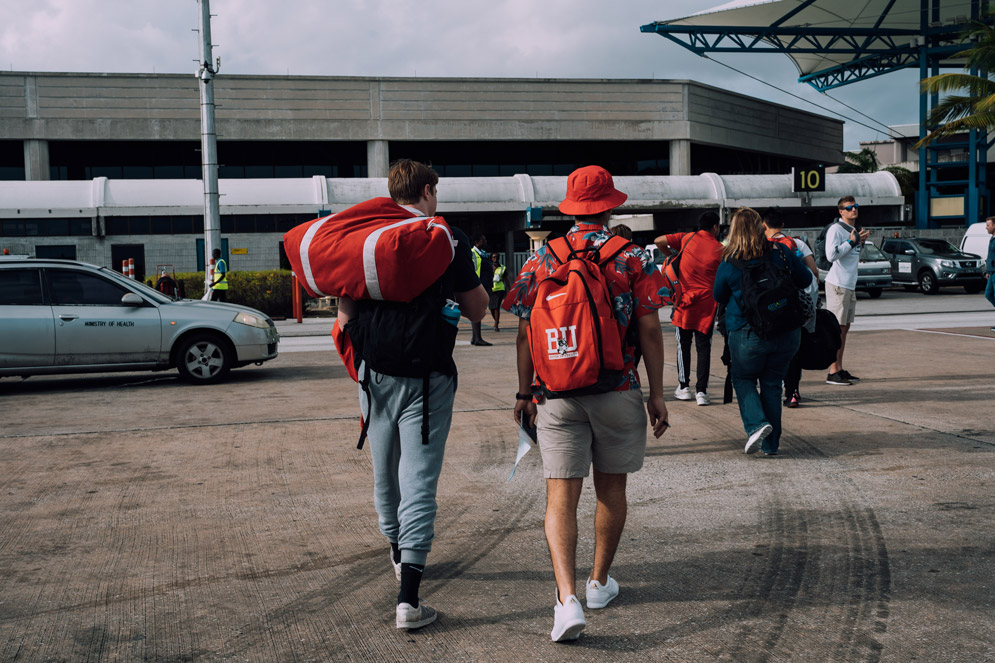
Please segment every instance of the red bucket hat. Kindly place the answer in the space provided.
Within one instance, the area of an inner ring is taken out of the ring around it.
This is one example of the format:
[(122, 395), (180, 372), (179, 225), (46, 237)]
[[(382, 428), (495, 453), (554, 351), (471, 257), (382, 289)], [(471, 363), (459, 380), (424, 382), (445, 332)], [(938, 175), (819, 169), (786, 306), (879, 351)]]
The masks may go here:
[(574, 215), (588, 215), (597, 214), (617, 207), (627, 200), (627, 194), (615, 189), (612, 176), (607, 170), (598, 166), (588, 166), (576, 170), (569, 175), (567, 182), (567, 191), (565, 200), (559, 205), (559, 209), (563, 214)]

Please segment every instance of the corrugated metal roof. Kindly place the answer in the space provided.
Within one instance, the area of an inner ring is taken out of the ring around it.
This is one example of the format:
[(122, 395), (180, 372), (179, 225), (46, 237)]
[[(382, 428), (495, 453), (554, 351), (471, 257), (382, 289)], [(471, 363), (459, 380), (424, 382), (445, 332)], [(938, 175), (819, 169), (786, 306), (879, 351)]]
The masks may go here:
[[(658, 25), (714, 27), (751, 27), (766, 28), (777, 24), (781, 28), (855, 29), (860, 30), (874, 29), (883, 33), (892, 30), (897, 42), (907, 45), (921, 33), (921, 0), (735, 0), (682, 18), (658, 21)], [(788, 53), (802, 76), (851, 62), (857, 58), (843, 42), (827, 48), (825, 53)], [(928, 20), (929, 27), (948, 25), (965, 25), (971, 15), (971, 0), (951, 0), (940, 4), (938, 21)], [(957, 64), (952, 59), (947, 64)]]

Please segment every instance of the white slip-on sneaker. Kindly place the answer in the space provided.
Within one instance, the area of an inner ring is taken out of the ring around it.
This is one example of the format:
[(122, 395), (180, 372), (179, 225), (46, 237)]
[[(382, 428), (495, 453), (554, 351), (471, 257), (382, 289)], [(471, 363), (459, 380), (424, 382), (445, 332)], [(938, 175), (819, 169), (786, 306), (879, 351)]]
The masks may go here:
[(398, 582), (401, 580), (401, 565), (399, 562), (395, 562), (393, 558), (393, 553), (389, 550), (389, 554), (392, 566), (393, 566), (395, 576)]
[(682, 387), (678, 386), (675, 390), (674, 394), (676, 399), (686, 401), (695, 400), (689, 387)]
[(575, 595), (569, 595), (561, 605), (558, 599), (554, 609), (554, 626), (551, 632), (551, 641), (558, 642), (577, 639), (586, 626), (586, 622), (581, 604)]
[(606, 607), (619, 593), (619, 585), (615, 579), (608, 575), (607, 582), (603, 585), (594, 579), (589, 579), (586, 585), (586, 604), (589, 609), (598, 609)]
[(408, 603), (401, 603), (396, 606), (396, 627), (399, 629), (417, 629), (436, 621), (438, 616), (437, 611), (430, 607), (422, 601), (419, 601), (419, 605), (416, 609)]
[(762, 440), (766, 438), (773, 430), (772, 426), (769, 423), (762, 426), (751, 434), (749, 437), (744, 450), (744, 453), (749, 454), (755, 453), (760, 448)]
[(710, 399), (706, 392), (696, 392), (696, 399), (697, 405), (701, 406), (705, 406), (710, 404)]

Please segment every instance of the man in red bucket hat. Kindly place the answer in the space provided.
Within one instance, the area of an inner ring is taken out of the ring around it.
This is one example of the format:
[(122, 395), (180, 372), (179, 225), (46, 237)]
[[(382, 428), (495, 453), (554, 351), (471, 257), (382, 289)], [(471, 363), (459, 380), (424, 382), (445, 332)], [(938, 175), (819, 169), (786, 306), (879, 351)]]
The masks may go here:
[[(610, 296), (611, 316), (618, 327), (622, 370), (611, 374), (617, 377), (600, 392), (570, 397), (552, 391), (536, 375), (529, 327), (540, 284), (563, 263), (570, 252), (586, 254), (603, 247), (614, 237), (607, 227), (612, 210), (626, 201), (628, 195), (616, 189), (611, 174), (599, 166), (586, 166), (568, 176), (566, 197), (559, 206), (561, 212), (577, 217), (565, 240), (554, 240), (538, 250), (523, 266), (502, 306), (520, 318), (517, 343), (519, 380), (514, 416), (519, 425), (535, 426), (547, 484), (545, 530), (556, 581), (556, 600), (551, 638), (555, 641), (575, 640), (586, 625), (583, 609), (575, 592), (575, 560), (577, 536), (577, 508), (583, 482), (593, 462), (596, 497), (594, 564), (586, 583), (585, 597), (588, 609), (603, 609), (619, 594), (619, 584), (608, 574), (626, 521), (626, 476), (642, 467), (646, 443), (647, 411), (654, 435), (659, 438), (668, 426), (662, 386), (663, 343), (658, 311), (663, 305), (664, 281), (648, 255), (638, 246), (615, 237), (611, 246), (622, 246), (612, 258), (595, 253)], [(650, 391), (645, 413), (639, 379), (635, 366), (636, 351), (634, 340), (625, 334), (634, 319)], [(583, 347), (574, 337), (571, 356), (586, 352), (598, 352), (598, 348)], [(556, 329), (535, 329), (535, 334), (558, 338)]]

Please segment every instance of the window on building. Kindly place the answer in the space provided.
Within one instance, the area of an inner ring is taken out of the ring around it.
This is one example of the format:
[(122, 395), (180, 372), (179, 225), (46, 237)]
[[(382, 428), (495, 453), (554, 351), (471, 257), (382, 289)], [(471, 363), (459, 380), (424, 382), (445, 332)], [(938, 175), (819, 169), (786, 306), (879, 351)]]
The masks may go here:
[(24, 151), (23, 142), (19, 140), (0, 140), (0, 180), (24, 180), (26, 176), (24, 165)]
[(40, 219), (6, 219), (0, 222), (0, 236), (13, 237), (77, 236), (84, 236), (92, 234), (92, 221), (88, 218), (44, 218)]
[(77, 256), (77, 247), (74, 245), (36, 245), (35, 250), (36, 257), (42, 259), (61, 259), (76, 260)]

